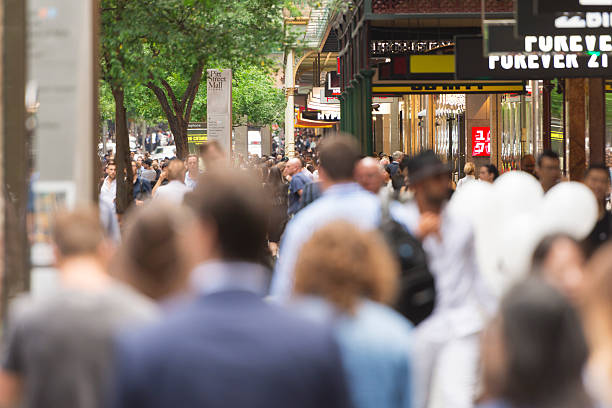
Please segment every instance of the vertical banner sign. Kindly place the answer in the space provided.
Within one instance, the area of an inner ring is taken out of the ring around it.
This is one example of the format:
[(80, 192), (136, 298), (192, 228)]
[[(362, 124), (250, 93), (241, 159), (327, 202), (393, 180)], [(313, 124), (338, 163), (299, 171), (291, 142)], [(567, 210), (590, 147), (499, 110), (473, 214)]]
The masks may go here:
[(231, 152), (232, 118), (232, 71), (228, 69), (219, 70), (210, 68), (207, 72), (207, 118), (208, 128), (207, 137), (208, 141), (215, 141), (219, 143), (226, 153), (229, 159)]
[(95, 123), (94, 109), (96, 101), (95, 89), (98, 79), (94, 74), (95, 53), (93, 37), (94, 33), (93, 12), (94, 2), (65, 0), (29, 0), (28, 8), (28, 86), (37, 101), (36, 115), (37, 125), (34, 136), (35, 168), (39, 183), (50, 183), (54, 185), (72, 183), (75, 190), (74, 198), (79, 202), (91, 202), (94, 176), (93, 172)]
[(94, 67), (98, 63), (94, 41), (94, 33), (97, 29), (94, 24), (94, 1), (54, 0), (28, 0), (28, 35), (28, 105), (36, 119), (37, 125), (33, 132), (34, 161), (32, 190), (33, 218), (33, 238), (31, 254), (33, 288), (40, 284), (43, 269), (52, 265), (53, 259), (49, 224), (56, 211), (82, 204), (91, 204), (94, 180), (96, 123), (98, 119), (96, 89), (98, 82)]
[(488, 157), (491, 155), (490, 150), (491, 140), (491, 136), (490, 127), (472, 127), (472, 157)]

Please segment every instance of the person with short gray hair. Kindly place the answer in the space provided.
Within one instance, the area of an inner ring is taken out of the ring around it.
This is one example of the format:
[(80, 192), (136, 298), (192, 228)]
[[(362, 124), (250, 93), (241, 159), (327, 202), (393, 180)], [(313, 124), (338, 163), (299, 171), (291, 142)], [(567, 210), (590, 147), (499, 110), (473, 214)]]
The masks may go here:
[(402, 160), (404, 156), (404, 153), (400, 151), (397, 151), (392, 154), (392, 162), (388, 165), (390, 170), (391, 177), (395, 176), (399, 169), (399, 165)]
[(156, 319), (157, 310), (152, 302), (111, 277), (106, 269), (112, 254), (96, 209), (85, 209), (57, 215), (52, 234), (60, 283), (60, 289), (42, 297), (25, 296), (17, 299), (11, 305), (5, 339), (5, 343), (0, 380), (0, 406), (83, 408), (94, 408), (103, 407), (105, 394), (110, 386), (113, 356), (113, 337), (121, 329), (147, 323)]

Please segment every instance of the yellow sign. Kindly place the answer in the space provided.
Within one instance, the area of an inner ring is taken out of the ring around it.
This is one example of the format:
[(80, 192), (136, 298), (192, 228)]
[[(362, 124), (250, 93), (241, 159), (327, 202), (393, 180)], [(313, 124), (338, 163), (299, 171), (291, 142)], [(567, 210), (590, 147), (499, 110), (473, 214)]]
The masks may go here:
[(189, 123), (187, 132), (188, 144), (201, 145), (208, 141), (207, 132), (207, 127), (206, 123), (200, 122), (193, 122)]
[(207, 124), (203, 122), (193, 122), (188, 124), (187, 136), (188, 142), (188, 149), (190, 154), (197, 154), (199, 147), (208, 141), (208, 137)]
[(455, 55), (410, 55), (410, 73), (414, 74), (427, 73), (449, 73), (453, 74), (455, 71)]
[(189, 134), (188, 137), (188, 143), (191, 144), (199, 145), (204, 144), (207, 140), (207, 135), (208, 134), (205, 133), (201, 134)]

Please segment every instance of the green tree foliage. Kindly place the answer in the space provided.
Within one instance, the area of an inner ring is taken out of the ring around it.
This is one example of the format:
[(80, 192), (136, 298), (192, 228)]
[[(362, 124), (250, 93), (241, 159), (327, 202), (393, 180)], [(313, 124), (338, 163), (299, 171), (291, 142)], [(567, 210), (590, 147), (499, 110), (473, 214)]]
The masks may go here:
[(143, 52), (142, 38), (145, 34), (147, 16), (146, 7), (151, 7), (156, 0), (142, 0), (138, 1), (124, 0), (101, 0), (101, 22), (100, 67), (103, 81), (107, 84), (114, 101), (114, 115), (116, 126), (116, 142), (117, 186), (116, 206), (119, 213), (125, 212), (132, 201), (132, 173), (130, 162), (129, 140), (127, 125), (127, 113), (125, 95), (128, 88), (142, 82), (147, 79), (148, 68), (152, 63), (149, 55)]
[(150, 34), (142, 40), (146, 50), (155, 60), (155, 70), (151, 70), (150, 80), (144, 84), (156, 95), (175, 137), (178, 157), (184, 157), (187, 153), (187, 128), (199, 90), (204, 70), (211, 61), (224, 62), (226, 66), (235, 66), (238, 62), (258, 64), (266, 60), (266, 56), (283, 46), (284, 34), (282, 8), (286, 0), (228, 0), (220, 1), (188, 0), (160, 0), (153, 14), (157, 19)]
[[(282, 89), (277, 88), (273, 80), (269, 69), (259, 66), (238, 67), (234, 72), (233, 87), (233, 120), (235, 126), (243, 125), (245, 116), (249, 125), (263, 126), (281, 123), (284, 119), (285, 97)], [(141, 86), (126, 88), (126, 108), (129, 118), (142, 120), (151, 125), (167, 120), (157, 99), (148, 88)], [(114, 102), (111, 90), (105, 82), (101, 82), (100, 89), (100, 102), (101, 120), (114, 120)], [(202, 86), (198, 91), (192, 108), (191, 121), (196, 122), (206, 122), (207, 116), (206, 86)], [(186, 81), (175, 74), (169, 78), (168, 82), (174, 88), (184, 88)]]
[[(213, 61), (225, 67), (233, 67), (240, 64), (267, 65), (267, 55), (283, 49), (286, 37), (283, 22), (282, 9), (291, 0), (101, 0), (101, 63), (102, 78), (108, 86), (114, 101), (116, 122), (118, 175), (126, 174), (126, 180), (131, 180), (127, 118), (128, 112), (150, 120), (164, 114), (177, 142), (177, 155), (183, 158), (187, 153), (187, 127), (193, 113), (202, 117), (205, 100), (200, 86), (204, 71)], [(117, 207), (120, 212), (124, 211), (131, 201), (131, 184), (119, 176)], [(143, 91), (145, 86), (158, 102), (159, 111), (150, 101)]]
[(241, 124), (242, 118), (247, 117), (248, 124), (264, 126), (282, 122), (284, 117), (285, 99), (284, 92), (280, 89), (276, 89), (272, 78), (267, 70), (254, 66), (239, 69), (234, 73), (233, 90), (233, 102), (234, 124)]

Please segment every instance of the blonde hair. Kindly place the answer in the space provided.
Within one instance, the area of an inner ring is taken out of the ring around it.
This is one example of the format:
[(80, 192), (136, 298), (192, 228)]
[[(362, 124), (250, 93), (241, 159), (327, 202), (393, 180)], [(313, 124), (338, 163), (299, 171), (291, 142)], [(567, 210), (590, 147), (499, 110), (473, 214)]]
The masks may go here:
[(317, 230), (303, 247), (296, 264), (295, 293), (305, 295), (319, 295), (332, 303), (341, 311), (352, 314), (361, 299), (365, 298), (382, 303), (392, 303), (395, 299), (399, 268), (384, 240), (374, 231), (366, 232), (345, 221), (337, 221)]
[(474, 175), (475, 173), (475, 166), (473, 162), (469, 162), (465, 164), (464, 169), (464, 173), (467, 175)]

